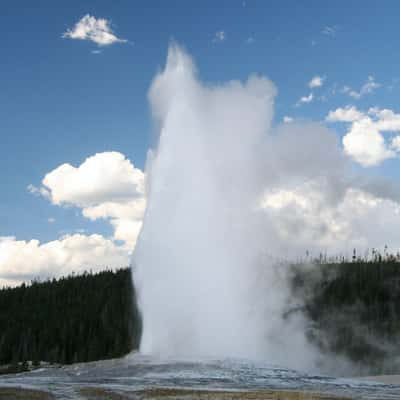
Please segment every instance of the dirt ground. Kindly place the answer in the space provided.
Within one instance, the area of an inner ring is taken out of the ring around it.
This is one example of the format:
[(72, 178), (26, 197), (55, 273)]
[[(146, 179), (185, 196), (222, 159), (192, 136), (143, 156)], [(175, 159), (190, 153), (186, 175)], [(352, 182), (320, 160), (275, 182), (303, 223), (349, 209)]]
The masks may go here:
[[(248, 400), (350, 400), (340, 397), (311, 393), (291, 391), (257, 390), (258, 391), (208, 391), (186, 390), (164, 389), (153, 389), (128, 393), (118, 393), (103, 389), (90, 387), (86, 388), (82, 388), (77, 396), (89, 400), (241, 400), (239, 399)], [(57, 399), (52, 394), (41, 391), (23, 389), (19, 388), (0, 388), (0, 400), (52, 400)]]

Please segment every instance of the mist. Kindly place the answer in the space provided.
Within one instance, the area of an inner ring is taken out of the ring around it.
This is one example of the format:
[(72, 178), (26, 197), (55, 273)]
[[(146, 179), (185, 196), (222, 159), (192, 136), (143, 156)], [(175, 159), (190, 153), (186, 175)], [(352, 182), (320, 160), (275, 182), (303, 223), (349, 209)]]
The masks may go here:
[(350, 245), (359, 243), (360, 238), (350, 230), (347, 218), (353, 211), (346, 201), (365, 194), (350, 186), (349, 166), (334, 134), (320, 124), (303, 122), (273, 125), (276, 86), (266, 77), (252, 74), (245, 82), (233, 81), (212, 85), (200, 82), (193, 59), (178, 45), (172, 44), (169, 49), (165, 68), (155, 76), (149, 91), (149, 100), (153, 117), (159, 130), (158, 145), (149, 152), (146, 168), (146, 191), (147, 205), (140, 234), (133, 254), (134, 280), (143, 321), (143, 330), (140, 348), (142, 353), (175, 358), (217, 358), (236, 357), (259, 360), (301, 369), (313, 369), (324, 357), (306, 339), (307, 322), (301, 313), (287, 313), (294, 305), (288, 278), (288, 269), (282, 260), (304, 254), (306, 249), (337, 249), (338, 244), (350, 237)]

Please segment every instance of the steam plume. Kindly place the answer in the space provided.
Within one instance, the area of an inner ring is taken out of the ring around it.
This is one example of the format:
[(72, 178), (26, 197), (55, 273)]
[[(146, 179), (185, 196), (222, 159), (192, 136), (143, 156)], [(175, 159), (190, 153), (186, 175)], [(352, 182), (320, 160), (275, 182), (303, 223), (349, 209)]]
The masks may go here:
[[(267, 358), (271, 362), (281, 362), (287, 359), (290, 329), (290, 346), (305, 349), (306, 344), (299, 321), (283, 322), (282, 310), (287, 306), (287, 291), (275, 268), (266, 268), (260, 258), (272, 239), (271, 231), (265, 228), (266, 215), (260, 206), (265, 180), (266, 135), (270, 132), (273, 113), (273, 101), (276, 91), (272, 82), (264, 77), (252, 76), (244, 83), (233, 81), (217, 86), (203, 85), (197, 78), (193, 60), (181, 49), (174, 44), (169, 50), (165, 68), (153, 81), (149, 94), (152, 111), (161, 128), (157, 150), (150, 154), (147, 167), (147, 189), (148, 203), (142, 230), (134, 253), (135, 277), (143, 319), (142, 352), (177, 357), (189, 356)], [(274, 180), (275, 172), (270, 171), (270, 180)]]

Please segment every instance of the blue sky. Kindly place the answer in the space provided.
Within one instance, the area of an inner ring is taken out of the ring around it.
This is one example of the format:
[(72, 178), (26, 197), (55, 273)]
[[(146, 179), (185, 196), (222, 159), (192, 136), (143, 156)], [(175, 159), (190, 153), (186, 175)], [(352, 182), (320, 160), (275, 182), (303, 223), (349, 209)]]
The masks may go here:
[[(202, 80), (211, 84), (234, 79), (245, 80), (250, 73), (267, 75), (277, 87), (274, 123), (279, 124), (285, 115), (297, 119), (324, 121), (330, 111), (352, 105), (365, 114), (370, 107), (400, 111), (397, 101), (400, 91), (398, 41), (400, 4), (395, 1), (383, 1), (378, 5), (373, 1), (322, 2), (318, 1), (204, 1), (200, 2), (176, 1), (71, 1), (67, 2), (4, 0), (0, 16), (2, 59), (1, 67), (0, 116), (0, 236), (28, 241), (34, 238), (44, 243), (78, 230), (110, 236), (113, 229), (106, 219), (91, 221), (81, 215), (79, 208), (66, 204), (60, 207), (42, 196), (35, 196), (26, 188), (31, 184), (39, 187), (44, 176), (65, 162), (78, 167), (86, 158), (98, 153), (113, 151), (122, 153), (137, 167), (143, 170), (148, 148), (155, 140), (147, 98), (147, 92), (153, 77), (164, 65), (169, 43), (174, 39), (194, 57)], [(87, 14), (106, 19), (117, 38), (126, 40), (101, 47), (92, 41), (67, 38), (62, 36)], [(393, 156), (368, 166), (355, 162), (353, 166), (364, 174), (398, 180), (398, 159)], [(339, 122), (326, 123), (341, 138), (349, 128), (339, 117)], [(323, 78), (321, 87), (310, 88), (307, 83), (315, 76)], [(376, 86), (364, 93), (359, 92), (369, 78)], [(298, 103), (300, 98), (307, 97), (311, 92), (314, 96), (310, 102)]]

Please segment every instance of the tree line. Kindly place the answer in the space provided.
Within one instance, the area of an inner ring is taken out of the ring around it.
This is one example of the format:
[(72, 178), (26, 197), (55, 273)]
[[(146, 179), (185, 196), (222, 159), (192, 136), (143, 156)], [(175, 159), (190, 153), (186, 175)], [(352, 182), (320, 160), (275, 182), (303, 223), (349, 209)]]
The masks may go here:
[[(132, 281), (130, 268), (113, 271), (106, 271), (65, 277), (41, 282), (37, 281), (14, 288), (0, 288), (0, 364), (11, 364), (31, 360), (34, 364), (43, 361), (66, 364), (119, 357), (139, 347), (141, 332), (141, 318), (137, 307), (135, 290)], [(398, 257), (386, 256), (375, 256), (369, 259), (362, 259), (353, 255), (352, 259), (332, 262), (324, 258), (290, 265), (290, 277), (293, 297), (302, 305), (292, 312), (302, 312), (308, 321), (307, 334), (309, 340), (320, 348), (322, 352), (342, 355), (361, 366), (369, 366), (368, 372), (381, 373), (400, 373), (400, 263)]]
[(130, 269), (121, 269), (117, 271), (105, 271), (94, 274), (88, 273), (40, 282), (35, 280), (29, 285), (24, 284), (15, 288), (4, 288), (0, 290), (0, 364), (8, 364), (31, 360), (34, 364), (43, 361), (66, 364), (90, 361), (121, 356), (138, 347), (141, 330), (140, 316), (136, 305), (134, 288), (132, 284)]
[(357, 257), (354, 250), (351, 261), (344, 259), (340, 262), (323, 262), (316, 260), (305, 268), (298, 264), (292, 265), (292, 282), (293, 295), (303, 302), (303, 312), (309, 321), (307, 334), (310, 342), (317, 344), (321, 351), (346, 357), (359, 367), (360, 373), (375, 374), (400, 373), (400, 264), (398, 255), (394, 256), (390, 254), (382, 255), (376, 252), (369, 260)]

